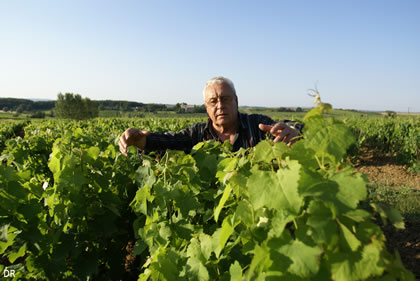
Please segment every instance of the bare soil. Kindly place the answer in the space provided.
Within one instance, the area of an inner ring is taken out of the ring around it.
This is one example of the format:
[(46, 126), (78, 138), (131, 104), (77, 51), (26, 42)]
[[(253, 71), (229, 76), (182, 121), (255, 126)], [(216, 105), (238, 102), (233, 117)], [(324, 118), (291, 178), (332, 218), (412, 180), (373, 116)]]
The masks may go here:
[[(409, 167), (406, 165), (399, 164), (395, 154), (390, 154), (386, 155), (371, 149), (364, 148), (353, 162), (356, 169), (360, 172), (368, 175), (369, 182), (391, 186), (397, 188), (403, 186), (407, 186), (420, 191), (420, 174), (413, 173), (409, 171)], [(405, 220), (405, 230), (397, 231), (391, 226), (384, 226), (383, 229), (387, 239), (387, 246), (392, 253), (395, 248), (399, 252), (402, 261), (407, 269), (414, 273), (417, 281), (420, 281), (420, 221), (416, 220)]]
[(420, 280), (420, 221), (405, 221), (405, 230), (397, 231), (390, 225), (383, 227), (384, 233), (387, 239), (387, 246), (392, 254), (395, 249), (399, 252), (402, 261), (406, 268), (412, 272), (415, 276), (416, 280)]
[(397, 187), (404, 186), (408, 186), (414, 189), (420, 190), (420, 174), (410, 172), (408, 166), (400, 164), (399, 163), (395, 154), (385, 154), (364, 148), (354, 161), (355, 168), (362, 173), (367, 174), (371, 183), (386, 184), (384, 185)]

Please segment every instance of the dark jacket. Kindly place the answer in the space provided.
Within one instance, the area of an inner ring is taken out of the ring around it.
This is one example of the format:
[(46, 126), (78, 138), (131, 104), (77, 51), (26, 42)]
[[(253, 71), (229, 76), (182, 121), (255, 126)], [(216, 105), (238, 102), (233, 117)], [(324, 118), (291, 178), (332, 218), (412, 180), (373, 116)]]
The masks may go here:
[[(203, 141), (210, 140), (221, 141), (212, 127), (212, 122), (209, 117), (206, 123), (199, 123), (188, 127), (178, 132), (151, 133), (147, 137), (145, 152), (147, 153), (151, 151), (165, 151), (166, 149), (177, 150), (182, 150), (189, 153), (194, 145)], [(247, 148), (252, 147), (262, 140), (267, 138), (266, 132), (260, 130), (258, 127), (260, 123), (268, 125), (273, 125), (277, 122), (267, 116), (259, 114), (249, 114), (238, 113), (239, 117), (239, 124), (237, 132), (238, 136), (233, 144), (233, 151), (237, 151), (240, 147)], [(294, 126), (301, 133), (302, 125), (289, 120), (281, 120), (290, 126)]]

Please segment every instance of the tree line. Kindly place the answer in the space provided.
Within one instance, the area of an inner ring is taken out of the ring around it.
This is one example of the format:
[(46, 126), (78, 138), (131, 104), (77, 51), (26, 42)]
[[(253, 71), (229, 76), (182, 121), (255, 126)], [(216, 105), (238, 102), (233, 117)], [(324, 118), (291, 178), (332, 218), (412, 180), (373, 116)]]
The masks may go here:
[(85, 98), (78, 94), (68, 93), (63, 94), (59, 93), (56, 101), (34, 101), (26, 99), (8, 98), (0, 98), (0, 110), (7, 112), (13, 112), (17, 114), (24, 113), (30, 113), (33, 118), (41, 118), (45, 117), (45, 111), (50, 111), (50, 116), (54, 116), (59, 118), (82, 119), (87, 119), (97, 117), (100, 111), (108, 110), (111, 111), (134, 112), (134, 111), (143, 112), (174, 111), (177, 113), (205, 113), (206, 111), (203, 105), (199, 106), (187, 107), (187, 103), (178, 103), (174, 106), (167, 106), (163, 104), (147, 104), (138, 102), (114, 100), (103, 100), (95, 101)]
[[(6, 98), (0, 98), (0, 110), (7, 112), (15, 112), (16, 114), (25, 113), (30, 113), (30, 117), (35, 118), (45, 118), (45, 111), (50, 111), (49, 116), (61, 118), (80, 119), (87, 119), (97, 117), (100, 111), (137, 112), (146, 112), (173, 111), (177, 113), (207, 113), (204, 105), (197, 106), (188, 105), (185, 103), (178, 103), (173, 106), (167, 106), (163, 104), (148, 104), (130, 101), (112, 100), (99, 100), (95, 101), (88, 98), (83, 98), (79, 94), (67, 93), (63, 94), (59, 93), (56, 101), (34, 101), (26, 99)], [(300, 107), (294, 108), (289, 108), (281, 107), (279, 108), (273, 108), (272, 111), (281, 112), (301, 112), (304, 110)]]
[[(17, 112), (23, 112), (40, 111), (51, 110), (55, 107), (56, 101), (53, 100), (49, 101), (35, 101), (27, 99), (7, 98), (0, 98), (0, 110), (6, 111)], [(150, 109), (160, 108), (167, 107), (164, 105), (153, 105), (136, 102), (129, 101), (109, 100), (100, 100), (96, 101), (90, 101), (97, 106), (99, 110), (116, 110), (127, 111), (132, 110), (136, 108), (142, 108), (146, 107)], [(74, 96), (74, 93), (65, 93), (64, 95), (70, 94)], [(58, 96), (63, 94), (59, 92)]]
[(8, 98), (0, 98), (0, 110), (2, 110), (6, 112), (10, 111), (19, 112), (19, 113), (27, 111), (38, 111), (51, 110), (53, 107), (54, 109), (55, 101), (34, 101), (26, 99)]

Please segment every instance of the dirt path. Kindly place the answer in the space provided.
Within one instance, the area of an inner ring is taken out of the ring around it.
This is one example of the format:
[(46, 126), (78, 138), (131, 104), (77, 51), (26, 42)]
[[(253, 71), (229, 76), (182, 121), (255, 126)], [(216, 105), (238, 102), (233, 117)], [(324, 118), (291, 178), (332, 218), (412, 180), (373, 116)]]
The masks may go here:
[(409, 172), (409, 166), (399, 164), (395, 155), (386, 155), (380, 154), (374, 151), (365, 149), (362, 152), (354, 162), (355, 168), (360, 172), (368, 175), (370, 182), (382, 184), (389, 186), (408, 186), (415, 189), (420, 190), (420, 174)]

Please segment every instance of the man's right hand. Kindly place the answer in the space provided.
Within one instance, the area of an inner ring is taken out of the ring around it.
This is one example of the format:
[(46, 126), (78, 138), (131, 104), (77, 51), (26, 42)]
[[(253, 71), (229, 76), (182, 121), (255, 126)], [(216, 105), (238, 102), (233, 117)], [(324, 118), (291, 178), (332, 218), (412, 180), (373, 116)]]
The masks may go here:
[(127, 156), (127, 147), (131, 145), (132, 145), (142, 150), (143, 150), (146, 144), (146, 136), (150, 134), (150, 132), (148, 131), (144, 131), (131, 128), (128, 128), (121, 136), (119, 142), (119, 148), (121, 152), (124, 156)]

